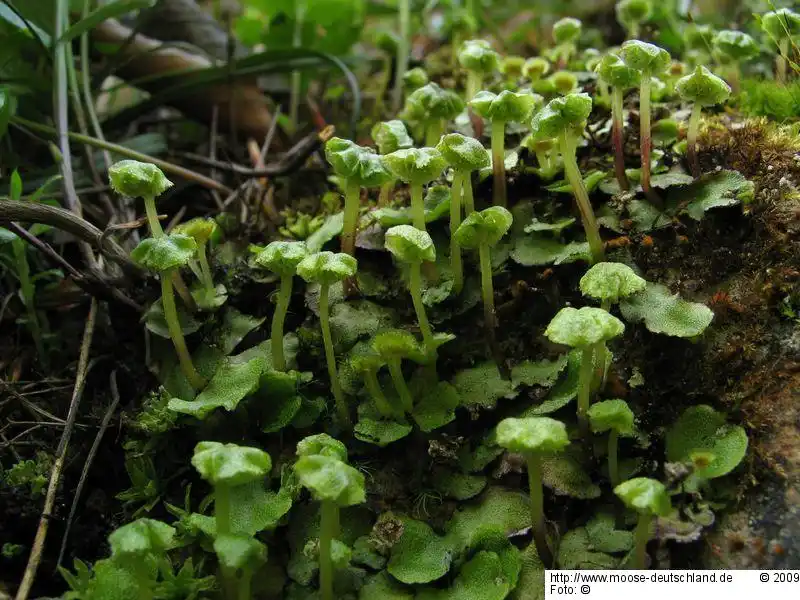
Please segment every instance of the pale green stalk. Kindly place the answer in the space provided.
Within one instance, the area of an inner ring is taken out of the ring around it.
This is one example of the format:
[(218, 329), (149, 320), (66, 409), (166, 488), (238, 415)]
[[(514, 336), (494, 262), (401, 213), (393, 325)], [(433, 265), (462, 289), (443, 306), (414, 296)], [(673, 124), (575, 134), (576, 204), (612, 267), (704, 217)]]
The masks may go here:
[(640, 514), (639, 519), (634, 534), (634, 551), (631, 569), (645, 569), (647, 553), (646, 549), (650, 536), (650, 527), (653, 519), (652, 515)]
[(534, 452), (527, 452), (525, 456), (527, 465), (533, 537), (534, 543), (540, 560), (549, 568), (552, 564), (552, 556), (547, 541), (544, 513), (543, 485), (541, 459), (540, 455)]
[(480, 90), (482, 86), (482, 75), (471, 70), (467, 72), (466, 93), (466, 101), (468, 102), (474, 98)]
[(582, 222), (590, 249), (593, 264), (604, 260), (604, 246), (599, 233), (599, 229), (583, 179), (576, 160), (576, 150), (566, 129), (559, 137), (560, 149), (563, 159), (566, 176), (572, 188), (581, 217)]
[(291, 298), (293, 283), (293, 275), (282, 275), (280, 281), (277, 300), (271, 326), (271, 348), (273, 367), (276, 371), (286, 371), (286, 364), (283, 346), (284, 328), (285, 318), (287, 314)]
[(421, 263), (411, 263), (409, 266), (409, 289), (421, 332), (426, 355), (431, 358), (435, 356), (433, 333), (426, 312), (422, 295)]
[(333, 582), (334, 568), (331, 554), (332, 550), (332, 543), (337, 534), (338, 524), (338, 515), (339, 509), (333, 501), (327, 500), (321, 501), (321, 516), (319, 546), (319, 565), (320, 593), (323, 600), (334, 600), (334, 591)]
[(608, 450), (608, 462), (609, 478), (613, 487), (615, 487), (620, 483), (619, 478), (618, 453), (618, 445), (619, 433), (614, 429), (609, 431)]
[(471, 173), (465, 173), (464, 176), (463, 182), (462, 201), (463, 199), (465, 217), (475, 212), (473, 191), (471, 177)]
[(693, 176), (700, 177), (700, 168), (697, 150), (697, 145), (702, 107), (699, 103), (695, 102), (693, 106), (688, 126), (687, 135), (687, 154), (689, 166)]
[(392, 359), (387, 361), (387, 365), (389, 369), (392, 380), (404, 410), (407, 413), (411, 413), (413, 409), (413, 399), (402, 372), (401, 363), (401, 359)]
[(395, 112), (399, 111), (401, 107), (403, 98), (403, 77), (408, 69), (411, 42), (410, 37), (410, 26), (411, 0), (398, 0), (399, 22), (399, 38), (397, 50), (397, 61), (392, 102), (392, 107)]
[(343, 228), (341, 238), (341, 248), (343, 252), (352, 256), (355, 250), (355, 242), (360, 206), (360, 185), (354, 181), (345, 181), (345, 202), (343, 220)]
[(585, 437), (588, 437), (588, 433), (589, 429), (588, 424), (587, 414), (591, 401), (593, 374), (593, 367), (594, 345), (583, 347), (581, 358), (581, 364), (579, 373), (578, 392), (578, 400), (577, 415), (580, 428)]
[(505, 166), (504, 162), (505, 156), (505, 122), (496, 120), (491, 123), (492, 128), (491, 137), (491, 146), (493, 173), (493, 205), (505, 207), (507, 204), (507, 190)]
[(365, 385), (376, 407), (383, 417), (387, 418), (391, 418), (395, 412), (385, 395), (381, 387), (377, 377), (377, 372), (374, 370), (364, 370), (363, 375)]
[(445, 123), (441, 120), (433, 120), (426, 125), (426, 138), (425, 145), (429, 147), (434, 147), (440, 141), (445, 129)]
[(415, 228), (426, 231), (426, 227), (424, 207), (423, 188), (422, 184), (414, 183), (410, 183), (411, 199), (411, 208), (412, 222)]
[(790, 42), (789, 38), (785, 37), (779, 42), (779, 53), (776, 59), (777, 65), (777, 79), (780, 84), (785, 84), (787, 79), (787, 66), (788, 62), (787, 58), (789, 54)]
[(177, 354), (182, 371), (193, 388), (200, 389), (205, 386), (206, 381), (196, 370), (186, 344), (180, 324), (176, 307), (172, 279), (173, 269), (160, 273), (163, 311), (168, 330)]
[(340, 384), (332, 338), (330, 327), (329, 308), (329, 284), (321, 284), (319, 298), (319, 309), (320, 323), (322, 332), (324, 349), (331, 387), (334, 397), (337, 410), (344, 426), (350, 427), (350, 417), (345, 397)]
[(207, 256), (206, 243), (199, 243), (197, 246), (197, 253), (202, 285), (208, 292), (213, 294), (215, 290), (213, 279)]
[(395, 186), (396, 182), (394, 180), (385, 183), (381, 185), (379, 194), (378, 205), (380, 207), (385, 207), (389, 206), (390, 202), (390, 196)]
[(453, 174), (453, 180), (451, 190), (450, 215), (450, 263), (453, 280), (453, 294), (459, 295), (463, 288), (463, 269), (461, 248), (456, 238), (453, 234), (458, 228), (461, 223), (461, 208), (463, 200), (464, 177), (470, 175), (455, 170)]
[(648, 197), (652, 200), (657, 197), (651, 187), (651, 151), (652, 147), (651, 130), (651, 81), (650, 74), (646, 72), (642, 74), (640, 89), (640, 143), (641, 165), (641, 183), (643, 190)]
[(144, 204), (149, 227), (151, 231), (151, 235), (155, 238), (160, 238), (166, 236), (160, 223), (159, 216), (157, 211), (154, 197), (150, 196), (151, 197), (143, 197)]

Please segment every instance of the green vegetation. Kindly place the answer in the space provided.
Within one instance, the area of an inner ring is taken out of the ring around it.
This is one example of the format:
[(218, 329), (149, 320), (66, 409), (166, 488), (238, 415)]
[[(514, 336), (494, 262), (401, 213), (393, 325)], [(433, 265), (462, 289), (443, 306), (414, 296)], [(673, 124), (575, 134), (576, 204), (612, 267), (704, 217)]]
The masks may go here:
[[(66, 600), (541, 600), (545, 568), (719, 567), (734, 564), (731, 523), (749, 523), (741, 545), (794, 530), (796, 515), (776, 510), (773, 498), (786, 498), (797, 459), (791, 398), (800, 285), (796, 222), (800, 175), (799, 16), (783, 2), (733, 10), (693, 3), (690, 15), (651, 0), (592, 3), (331, 0), (221, 3), (181, 2), (180, 28), (163, 1), (7, 2), (0, 11), (5, 57), (0, 93), (0, 510), (2, 583), (19, 599), (62, 597)], [(775, 551), (759, 557), (769, 569), (792, 558)]]

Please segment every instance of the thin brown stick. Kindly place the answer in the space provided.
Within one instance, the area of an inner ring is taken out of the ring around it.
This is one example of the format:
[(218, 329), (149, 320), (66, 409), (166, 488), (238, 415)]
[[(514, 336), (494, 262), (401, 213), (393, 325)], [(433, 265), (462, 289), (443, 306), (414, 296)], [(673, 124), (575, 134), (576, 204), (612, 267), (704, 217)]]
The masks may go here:
[(99, 429), (87, 456), (84, 465), (77, 487), (73, 495), (73, 499), (62, 540), (58, 558), (56, 563), (59, 567), (62, 562), (66, 548), (68, 538), (77, 508), (90, 469), (98, 450), (103, 437), (115, 412), (120, 400), (120, 396), (117, 384), (117, 371), (113, 370), (110, 376), (110, 389), (112, 397), (112, 401), (105, 413)]
[(145, 272), (140, 267), (131, 261), (127, 253), (113, 240), (104, 236), (102, 231), (87, 221), (79, 217), (70, 211), (62, 208), (41, 204), (4, 200), (0, 200), (0, 223), (4, 224), (12, 222), (31, 223), (39, 223), (48, 225), (71, 234), (80, 240), (90, 243), (106, 256), (124, 268), (130, 274), (142, 274)]
[(27, 600), (34, 582), (41, 559), (57, 494), (68, 446), (78, 413), (78, 409), (85, 385), (89, 362), (89, 356), (95, 327), (98, 308), (98, 301), (93, 297), (85, 326), (78, 364), (75, 383), (65, 426), (55, 454), (55, 460), (52, 469), (44, 506), (27, 564), (15, 600)]

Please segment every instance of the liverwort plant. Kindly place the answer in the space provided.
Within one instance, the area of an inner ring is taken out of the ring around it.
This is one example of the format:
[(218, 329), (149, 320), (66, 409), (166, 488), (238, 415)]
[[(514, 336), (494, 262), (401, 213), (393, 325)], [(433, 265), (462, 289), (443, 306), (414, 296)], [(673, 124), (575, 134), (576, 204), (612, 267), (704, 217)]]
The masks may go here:
[(647, 281), (639, 276), (628, 266), (622, 263), (612, 262), (602, 262), (594, 265), (583, 275), (579, 283), (580, 290), (583, 295), (600, 301), (602, 310), (610, 311), (612, 305), (619, 303), (620, 299), (628, 297), (645, 289)]
[(602, 261), (604, 256), (604, 247), (589, 196), (576, 160), (576, 147), (592, 109), (592, 101), (588, 93), (572, 94), (552, 100), (534, 116), (531, 124), (533, 140), (557, 139), (564, 164), (565, 173), (570, 184), (579, 210), (589, 246), (593, 263)]
[(363, 503), (366, 499), (364, 474), (347, 464), (347, 452), (343, 444), (324, 434), (320, 434), (303, 440), (297, 444), (298, 461), (292, 467), (301, 485), (310, 491), (313, 499), (320, 502), (319, 566), (319, 577), (320, 595), (323, 600), (334, 600), (334, 566), (332, 553), (334, 541), (340, 532), (339, 512), (341, 508)]
[(278, 371), (286, 371), (286, 365), (283, 344), (285, 319), (291, 298), (293, 285), (293, 280), (300, 262), (309, 254), (304, 242), (273, 241), (257, 254), (254, 260), (257, 266), (267, 269), (279, 276), (280, 280), (276, 304), (271, 326), (271, 349), (273, 368)]
[(400, 400), (403, 410), (407, 413), (411, 413), (413, 409), (413, 398), (409, 389), (402, 371), (402, 359), (410, 359), (416, 362), (424, 362), (425, 358), (419, 346), (417, 341), (411, 333), (401, 330), (389, 330), (377, 334), (372, 341), (372, 347), (387, 364), (393, 384)]
[(424, 126), (426, 146), (434, 146), (444, 134), (447, 122), (454, 119), (464, 110), (464, 102), (459, 95), (454, 92), (441, 88), (438, 84), (431, 82), (411, 93), (406, 100), (403, 114), (406, 119), (420, 123)]
[[(107, 572), (115, 574), (113, 585), (114, 589), (130, 593), (135, 592), (141, 600), (148, 600), (155, 597), (154, 590), (154, 566), (165, 558), (168, 551), (178, 546), (177, 533), (175, 528), (160, 521), (148, 518), (140, 518), (113, 531), (108, 537), (112, 558), (107, 562), (115, 566)], [(99, 561), (95, 566), (95, 576), (101, 580), (104, 567), (100, 565), (107, 561)], [(130, 582), (124, 581), (128, 577), (121, 577), (118, 568), (134, 580), (132, 587)], [(95, 587), (94, 592), (99, 596), (103, 593)], [(101, 583), (98, 587), (103, 588)]]
[(119, 194), (133, 198), (143, 198), (148, 223), (152, 237), (161, 237), (165, 235), (160, 223), (156, 207), (155, 198), (162, 194), (173, 185), (159, 168), (153, 164), (130, 160), (122, 160), (110, 166), (108, 173), (112, 189)]
[(692, 174), (697, 178), (700, 174), (700, 167), (697, 152), (697, 141), (699, 130), (700, 119), (703, 107), (722, 103), (730, 96), (731, 90), (730, 86), (703, 66), (697, 66), (694, 72), (679, 79), (676, 84), (676, 90), (683, 100), (692, 103), (692, 109), (687, 132), (687, 156)]
[(741, 78), (741, 64), (759, 55), (759, 47), (753, 38), (748, 34), (741, 31), (731, 30), (721, 30), (714, 36), (713, 45), (717, 55), (722, 63), (729, 66), (729, 82), (733, 91), (738, 94)]
[(332, 284), (353, 277), (357, 270), (357, 260), (351, 256), (343, 253), (335, 253), (324, 251), (306, 256), (297, 266), (297, 274), (309, 283), (316, 283), (320, 285), (319, 298), (319, 314), (325, 355), (330, 382), (340, 420), (345, 427), (350, 425), (350, 417), (344, 394), (340, 383), (330, 327), (329, 306), (329, 291)]
[[(372, 128), (371, 135), (381, 155), (385, 155), (397, 150), (411, 148), (413, 145), (413, 141), (409, 134), (405, 125), (401, 120), (392, 120), (378, 123)], [(397, 181), (393, 178), (381, 185), (378, 205), (382, 207), (389, 205), (390, 195)]]
[(777, 79), (781, 83), (786, 83), (788, 57), (792, 39), (800, 33), (800, 15), (789, 8), (782, 8), (775, 11), (770, 11), (761, 17), (761, 26), (771, 39), (778, 46), (779, 52), (776, 58)]
[(555, 22), (552, 29), (552, 36), (556, 46), (553, 50), (555, 61), (560, 68), (566, 67), (577, 49), (577, 41), (581, 34), (582, 30), (582, 22), (578, 19), (570, 17), (565, 17)]
[(427, 73), (422, 67), (415, 67), (415, 68), (408, 70), (403, 77), (405, 88), (409, 93), (424, 86), (430, 81)]
[(453, 294), (459, 294), (463, 288), (463, 271), (461, 247), (454, 233), (461, 223), (462, 205), (466, 215), (474, 213), (474, 202), (471, 178), (472, 172), (483, 168), (489, 165), (490, 161), (489, 155), (481, 143), (474, 139), (456, 133), (443, 136), (436, 148), (453, 169), (453, 177), (451, 189), (450, 218), (450, 265), (453, 278)]
[(351, 357), (349, 362), (354, 371), (361, 375), (366, 389), (377, 410), (383, 417), (388, 419), (394, 417), (396, 412), (384, 393), (377, 376), (378, 372), (386, 363), (370, 346), (369, 351), (359, 353)]
[(459, 64), (467, 71), (466, 93), (465, 97), (468, 102), (474, 98), (484, 85), (487, 76), (498, 70), (500, 62), (500, 55), (493, 50), (490, 44), (486, 40), (477, 39), (465, 41), (459, 50), (458, 57)]
[(266, 547), (250, 535), (237, 530), (237, 516), (233, 501), (235, 488), (261, 480), (268, 475), (272, 467), (270, 456), (260, 449), (204, 440), (196, 445), (191, 462), (202, 478), (210, 483), (214, 490), (214, 515), (215, 525), (214, 548), (219, 558), (226, 598), (245, 600), (251, 598), (251, 580), (256, 566), (266, 560)]
[(385, 235), (385, 246), (397, 260), (408, 265), (409, 269), (409, 289), (422, 336), (425, 353), (431, 357), (435, 355), (435, 345), (432, 330), (426, 312), (422, 292), (422, 262), (434, 262), (436, 258), (436, 251), (433, 241), (427, 232), (408, 225), (400, 225), (389, 228)]
[(618, 441), (620, 436), (632, 436), (634, 432), (634, 415), (626, 402), (620, 399), (613, 399), (599, 402), (591, 406), (587, 413), (591, 427), (592, 433), (603, 433), (608, 431), (608, 464), (609, 478), (613, 487), (620, 483), (618, 458)]
[(495, 246), (509, 230), (513, 221), (512, 214), (505, 208), (498, 206), (494, 206), (479, 212), (473, 212), (468, 216), (453, 234), (461, 247), (478, 250), (481, 275), (481, 284), (484, 309), (484, 319), (487, 341), (497, 364), (498, 369), (503, 372), (503, 363), (496, 337), (497, 320), (494, 302), (494, 291), (492, 277), (491, 248)]
[(628, 40), (622, 46), (620, 55), (625, 64), (640, 73), (639, 99), (641, 170), (641, 184), (644, 192), (650, 199), (659, 202), (651, 186), (651, 151), (652, 147), (651, 130), (651, 96), (652, 78), (664, 73), (670, 65), (671, 58), (667, 51), (655, 45), (637, 40)]
[(507, 205), (506, 179), (505, 172), (505, 134), (506, 124), (512, 122), (522, 123), (529, 119), (537, 103), (538, 96), (531, 93), (519, 93), (505, 90), (498, 94), (487, 91), (481, 91), (468, 103), (478, 115), (490, 121), (492, 130), (491, 135), (491, 145), (493, 176), (493, 200), (495, 205), (503, 207)]
[(548, 60), (542, 57), (533, 57), (526, 60), (523, 66), (523, 75), (533, 83), (534, 83), (540, 80), (550, 72), (550, 64)]
[(562, 452), (569, 443), (565, 425), (561, 422), (548, 417), (531, 417), (527, 418), (506, 418), (496, 426), (495, 438), (498, 445), (512, 452), (523, 455), (527, 464), (532, 522), (532, 533), (538, 556), (547, 567), (551, 567), (553, 562), (552, 555), (547, 539), (544, 513), (542, 455)]
[(572, 307), (565, 307), (558, 312), (546, 328), (545, 336), (552, 342), (581, 350), (581, 362), (578, 385), (578, 404), (577, 413), (579, 424), (583, 433), (588, 434), (587, 413), (591, 404), (594, 356), (605, 356), (606, 351), (605, 342), (619, 336), (624, 332), (625, 326), (620, 320), (603, 309), (591, 307), (576, 309)]
[(326, 157), (336, 173), (342, 180), (342, 186), (345, 191), (345, 201), (343, 227), (341, 238), (341, 248), (344, 253), (352, 256), (354, 252), (359, 213), (361, 188), (378, 187), (388, 182), (391, 178), (380, 157), (370, 148), (362, 147), (349, 140), (333, 137), (326, 144), (325, 151)]
[(423, 186), (440, 176), (446, 165), (446, 161), (437, 149), (430, 147), (423, 148), (411, 148), (398, 150), (383, 157), (385, 165), (393, 176), (409, 184), (411, 193), (411, 205), (412, 223), (417, 229), (426, 230), (423, 193)]
[(630, 187), (625, 170), (624, 149), (624, 135), (623, 102), (624, 92), (628, 89), (638, 86), (640, 82), (639, 72), (626, 65), (616, 54), (608, 53), (600, 61), (595, 69), (601, 80), (611, 87), (612, 141), (614, 152), (614, 160), (615, 174), (621, 190), (627, 191)]
[(193, 238), (197, 246), (197, 264), (191, 266), (196, 272), (201, 285), (200, 290), (194, 295), (199, 307), (209, 309), (217, 308), (227, 299), (224, 286), (215, 287), (208, 259), (207, 248), (213, 237), (219, 234), (219, 227), (214, 219), (198, 217), (173, 227), (172, 233), (183, 234)]
[(131, 253), (131, 259), (147, 269), (158, 273), (161, 286), (161, 299), (165, 321), (179, 360), (180, 367), (192, 387), (198, 390), (205, 386), (206, 381), (196, 370), (185, 341), (177, 310), (173, 285), (173, 275), (180, 267), (188, 265), (196, 256), (197, 245), (194, 239), (186, 235), (174, 234), (167, 235), (162, 232), (159, 236), (142, 240)]
[(657, 480), (643, 477), (639, 477), (624, 482), (614, 487), (614, 492), (625, 504), (629, 508), (638, 513), (639, 517), (634, 536), (634, 547), (631, 567), (635, 569), (646, 569), (647, 557), (646, 547), (650, 537), (651, 526), (655, 517), (668, 515), (671, 511), (671, 503), (665, 486)]
[(626, 30), (628, 39), (634, 39), (639, 37), (642, 23), (646, 22), (652, 15), (653, 9), (651, 0), (620, 0), (616, 5), (615, 10), (617, 20), (620, 24)]

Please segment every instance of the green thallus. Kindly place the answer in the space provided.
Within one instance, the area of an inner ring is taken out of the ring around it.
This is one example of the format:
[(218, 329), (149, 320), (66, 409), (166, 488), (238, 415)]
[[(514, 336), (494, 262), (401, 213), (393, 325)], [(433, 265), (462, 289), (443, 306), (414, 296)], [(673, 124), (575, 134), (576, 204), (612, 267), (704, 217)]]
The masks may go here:
[(536, 106), (542, 99), (533, 93), (517, 93), (506, 90), (498, 94), (486, 91), (481, 91), (468, 103), (478, 115), (490, 121), (492, 129), (491, 138), (491, 144), (493, 175), (493, 200), (495, 205), (504, 207), (507, 203), (505, 164), (505, 128), (507, 123), (516, 122), (527, 122)]
[(406, 100), (403, 114), (405, 119), (423, 124), (425, 131), (425, 146), (435, 146), (445, 131), (447, 123), (459, 115), (464, 110), (464, 101), (454, 92), (441, 88), (438, 84), (431, 82), (411, 93)]
[(363, 503), (366, 499), (364, 474), (347, 464), (347, 450), (343, 444), (325, 434), (319, 434), (305, 439), (298, 443), (297, 450), (298, 459), (293, 468), (302, 486), (309, 490), (314, 500), (320, 502), (319, 569), (320, 597), (324, 600), (334, 600), (334, 566), (332, 556), (333, 543), (340, 532), (339, 508)]
[(491, 248), (496, 245), (509, 230), (513, 221), (511, 213), (503, 207), (495, 206), (479, 212), (474, 212), (469, 215), (453, 234), (462, 248), (478, 249), (481, 275), (481, 283), (484, 311), (484, 320), (488, 343), (498, 368), (503, 374), (505, 370), (499, 346), (496, 339), (497, 318), (494, 303), (494, 294), (492, 277)]
[(595, 69), (601, 80), (611, 87), (612, 131), (612, 143), (614, 150), (614, 160), (615, 174), (621, 190), (627, 191), (630, 187), (625, 170), (624, 145), (623, 95), (626, 90), (637, 86), (640, 82), (639, 73), (625, 64), (617, 55), (609, 53), (602, 58)]
[(591, 406), (587, 413), (591, 427), (592, 433), (602, 433), (608, 431), (608, 464), (609, 478), (613, 487), (620, 483), (618, 458), (618, 442), (619, 436), (632, 436), (634, 432), (634, 415), (625, 401), (618, 399), (600, 401)]
[(325, 149), (326, 157), (336, 173), (342, 180), (342, 185), (345, 191), (345, 201), (341, 248), (344, 253), (352, 256), (354, 252), (359, 213), (361, 188), (378, 187), (388, 182), (391, 178), (380, 157), (370, 148), (361, 147), (349, 140), (333, 137), (327, 143)]
[(533, 140), (557, 139), (564, 163), (565, 173), (573, 191), (581, 216), (582, 222), (590, 249), (593, 263), (602, 261), (604, 256), (604, 247), (591, 203), (576, 160), (576, 147), (592, 109), (592, 101), (587, 93), (572, 94), (552, 100), (534, 116), (531, 125)]
[[(381, 155), (385, 155), (397, 150), (411, 148), (413, 145), (413, 141), (408, 133), (405, 124), (399, 120), (392, 120), (390, 121), (378, 123), (372, 128), (371, 135)], [(390, 195), (395, 186), (396, 182), (396, 178), (392, 178), (381, 185), (378, 204), (381, 208), (389, 205)]]
[(636, 569), (646, 569), (647, 556), (646, 547), (650, 537), (650, 531), (653, 520), (660, 516), (667, 516), (672, 510), (670, 499), (663, 484), (650, 478), (640, 477), (623, 482), (615, 487), (614, 492), (625, 504), (629, 508), (638, 513), (639, 517), (634, 536), (634, 547), (631, 568)]
[(159, 273), (161, 286), (162, 303), (165, 320), (183, 372), (190, 384), (197, 390), (205, 386), (205, 380), (196, 370), (186, 344), (178, 316), (173, 285), (173, 275), (182, 266), (186, 265), (196, 257), (197, 245), (193, 238), (182, 234), (166, 235), (161, 227), (155, 205), (155, 198), (173, 185), (156, 165), (130, 160), (124, 160), (112, 165), (109, 170), (109, 178), (113, 189), (118, 193), (126, 196), (143, 198), (149, 226), (153, 237), (143, 240), (131, 253), (131, 259), (149, 270)]
[(446, 161), (434, 147), (401, 149), (383, 156), (384, 164), (393, 176), (409, 184), (411, 193), (411, 211), (413, 224), (417, 229), (426, 230), (423, 193), (423, 186), (440, 176), (446, 165)]
[(462, 205), (467, 216), (474, 212), (474, 202), (471, 178), (472, 172), (488, 166), (490, 162), (489, 156), (482, 144), (473, 138), (469, 138), (457, 133), (444, 136), (436, 147), (453, 169), (453, 178), (451, 190), (450, 219), (450, 263), (453, 280), (453, 294), (459, 294), (463, 288), (463, 269), (460, 243), (454, 234), (461, 223)]
[(274, 241), (256, 255), (255, 262), (258, 266), (269, 270), (280, 277), (279, 289), (271, 326), (271, 349), (273, 368), (278, 371), (286, 371), (286, 365), (283, 345), (284, 331), (284, 324), (292, 294), (293, 280), (299, 263), (309, 254), (304, 242)]
[(340, 420), (344, 426), (349, 426), (351, 422), (348, 408), (345, 397), (340, 384), (330, 327), (329, 306), (329, 292), (331, 284), (354, 277), (357, 270), (357, 260), (351, 256), (343, 253), (335, 254), (331, 252), (325, 251), (306, 256), (297, 266), (297, 274), (309, 283), (316, 283), (320, 284), (319, 299), (319, 315), (328, 372), (331, 386)]
[(569, 443), (565, 425), (561, 422), (547, 417), (531, 417), (529, 418), (506, 418), (498, 424), (495, 433), (495, 438), (498, 445), (512, 452), (522, 454), (525, 458), (527, 465), (532, 522), (532, 533), (536, 549), (539, 557), (546, 567), (552, 567), (553, 560), (547, 537), (544, 514), (542, 466), (541, 461), (542, 455), (562, 452)]
[(651, 186), (651, 151), (652, 147), (651, 128), (651, 94), (652, 78), (662, 74), (668, 69), (671, 59), (667, 51), (655, 45), (637, 40), (629, 40), (622, 45), (620, 56), (627, 66), (639, 72), (640, 76), (639, 101), (640, 105), (640, 142), (641, 164), (641, 183), (643, 190), (651, 201), (661, 203)]
[(472, 100), (482, 87), (487, 76), (497, 71), (499, 67), (500, 57), (485, 40), (478, 39), (465, 41), (459, 50), (458, 59), (460, 65), (467, 70), (466, 101)]
[(700, 167), (697, 152), (697, 140), (701, 114), (703, 106), (710, 106), (724, 102), (730, 96), (731, 90), (730, 86), (703, 66), (698, 66), (694, 72), (679, 79), (675, 86), (678, 93), (683, 100), (693, 103), (692, 111), (687, 132), (687, 154), (691, 171), (696, 178), (700, 176)]
[(409, 266), (409, 289), (421, 332), (426, 355), (433, 360), (435, 356), (435, 344), (432, 330), (426, 312), (422, 294), (422, 263), (427, 262), (434, 262), (436, 258), (436, 250), (430, 235), (426, 232), (409, 225), (401, 225), (389, 228), (385, 235), (385, 246), (395, 258)]
[(587, 436), (589, 430), (587, 416), (591, 402), (593, 379), (594, 356), (604, 356), (606, 351), (605, 342), (619, 336), (624, 332), (625, 326), (621, 321), (603, 309), (591, 307), (585, 307), (578, 309), (567, 307), (560, 310), (550, 322), (544, 334), (552, 342), (581, 350), (581, 365), (578, 386), (578, 402), (577, 415), (581, 431)]
[(225, 597), (238, 600), (247, 600), (251, 598), (251, 581), (256, 567), (266, 561), (266, 547), (252, 536), (237, 530), (237, 522), (233, 498), (235, 488), (261, 480), (268, 475), (272, 467), (270, 456), (260, 449), (216, 442), (203, 441), (196, 445), (192, 459), (192, 464), (203, 479), (209, 482), (214, 488), (214, 513), (215, 527), (214, 548), (219, 558), (222, 574)]

